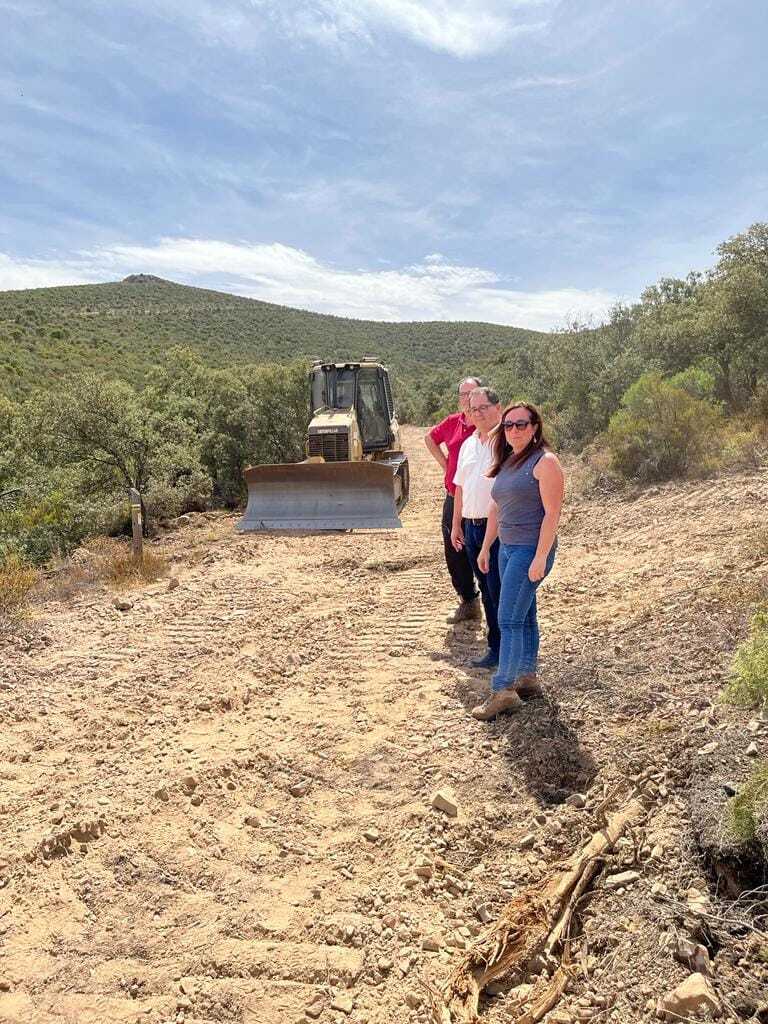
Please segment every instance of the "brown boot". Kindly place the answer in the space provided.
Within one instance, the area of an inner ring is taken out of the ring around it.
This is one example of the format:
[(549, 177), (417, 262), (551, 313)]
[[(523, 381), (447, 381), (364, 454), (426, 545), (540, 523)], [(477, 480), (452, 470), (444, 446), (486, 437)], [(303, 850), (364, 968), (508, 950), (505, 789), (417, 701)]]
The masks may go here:
[(535, 673), (528, 673), (518, 677), (515, 683), (515, 688), (518, 694), (524, 698), (533, 698), (543, 696), (543, 689), (541, 685), (538, 681)]
[(450, 624), (455, 624), (462, 621), (473, 620), (479, 620), (481, 617), (481, 607), (479, 598), (475, 598), (470, 601), (462, 601), (457, 608), (446, 620)]
[(485, 702), (472, 709), (471, 714), (475, 719), (482, 721), (490, 721), (502, 712), (511, 713), (517, 711), (524, 704), (513, 686), (498, 691), (493, 692)]

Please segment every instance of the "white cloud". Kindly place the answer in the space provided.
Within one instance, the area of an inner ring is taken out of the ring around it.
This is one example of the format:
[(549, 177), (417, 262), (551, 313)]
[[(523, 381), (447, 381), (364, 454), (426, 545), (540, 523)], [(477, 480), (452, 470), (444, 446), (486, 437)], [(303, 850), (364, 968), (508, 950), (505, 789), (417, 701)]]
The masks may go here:
[(90, 269), (86, 266), (78, 266), (79, 261), (49, 259), (40, 259), (18, 260), (0, 252), (0, 289), (26, 289), (90, 283), (103, 279), (95, 268)]
[(530, 292), (509, 288), (493, 270), (451, 264), (436, 252), (424, 257), (419, 263), (397, 269), (342, 269), (323, 263), (304, 251), (277, 243), (255, 245), (200, 239), (166, 238), (154, 245), (121, 245), (79, 254), (69, 259), (16, 261), (0, 254), (0, 288), (16, 288), (115, 279), (131, 273), (151, 273), (193, 285), (217, 288), (228, 292), (313, 311), (351, 317), (392, 321), (435, 320), (492, 322), (545, 330), (559, 327), (573, 319), (601, 318), (617, 298), (601, 290), (587, 291), (569, 288)]
[[(372, 30), (386, 29), (400, 33), (415, 42), (437, 51), (446, 52), (458, 58), (472, 58), (499, 50), (516, 35), (538, 31), (546, 27), (546, 21), (528, 19), (523, 12), (528, 9), (550, 6), (554, 0), (320, 0), (320, 5), (300, 2), (288, 10), (282, 0), (280, 21), (295, 34), (311, 37), (317, 42), (339, 44), (353, 36), (370, 43)], [(270, 6), (275, 0), (261, 0)]]

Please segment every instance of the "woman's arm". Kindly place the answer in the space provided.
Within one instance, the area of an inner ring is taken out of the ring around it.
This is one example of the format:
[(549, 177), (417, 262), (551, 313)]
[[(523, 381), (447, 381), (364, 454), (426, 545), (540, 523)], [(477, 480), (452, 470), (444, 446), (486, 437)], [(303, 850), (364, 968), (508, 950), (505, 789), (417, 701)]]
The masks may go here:
[(481, 549), (478, 555), (478, 567), (481, 572), (487, 574), (489, 570), (490, 558), (490, 549), (498, 535), (498, 507), (495, 501), (492, 500), (490, 504), (484, 539)]
[(564, 497), (564, 475), (559, 461), (553, 453), (547, 453), (538, 463), (534, 469), (534, 477), (538, 480), (541, 498), (544, 509), (544, 516), (540, 529), (538, 544), (534, 558), (529, 568), (528, 577), (533, 583), (541, 580), (545, 575), (547, 558), (555, 541)]

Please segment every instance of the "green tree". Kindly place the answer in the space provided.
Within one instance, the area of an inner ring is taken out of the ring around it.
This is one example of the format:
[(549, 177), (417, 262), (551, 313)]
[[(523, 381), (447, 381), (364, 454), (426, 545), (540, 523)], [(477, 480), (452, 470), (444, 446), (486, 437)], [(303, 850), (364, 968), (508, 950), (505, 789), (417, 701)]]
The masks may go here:
[(629, 388), (622, 400), (622, 408), (611, 418), (607, 432), (607, 442), (614, 466), (623, 476), (643, 482), (666, 480), (706, 466), (719, 426), (721, 412), (713, 401), (697, 398), (682, 387), (652, 371), (643, 375)]

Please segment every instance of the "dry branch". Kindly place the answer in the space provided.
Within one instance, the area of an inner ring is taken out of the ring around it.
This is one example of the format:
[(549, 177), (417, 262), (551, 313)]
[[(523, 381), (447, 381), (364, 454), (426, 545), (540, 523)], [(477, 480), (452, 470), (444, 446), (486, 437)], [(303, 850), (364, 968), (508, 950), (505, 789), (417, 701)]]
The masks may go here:
[(563, 950), (561, 965), (529, 1011), (518, 1018), (517, 1024), (536, 1024), (556, 1003), (566, 986), (570, 973), (566, 962), (568, 953), (567, 932), (576, 904), (593, 879), (603, 855), (612, 849), (624, 831), (638, 823), (645, 811), (641, 799), (633, 798), (611, 817), (603, 828), (594, 834), (586, 845), (572, 857), (566, 870), (542, 886), (530, 887), (508, 903), (496, 923), (482, 933), (451, 973), (441, 991), (430, 990), (433, 1024), (470, 1024), (477, 1021), (480, 995), (487, 985), (516, 970), (523, 970), (534, 957), (551, 955), (557, 947)]

